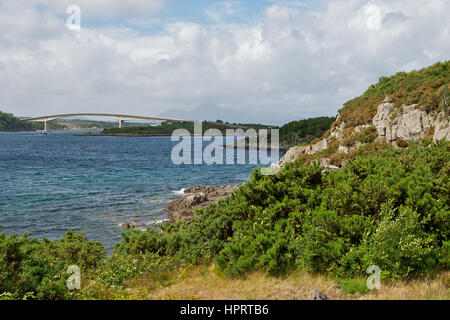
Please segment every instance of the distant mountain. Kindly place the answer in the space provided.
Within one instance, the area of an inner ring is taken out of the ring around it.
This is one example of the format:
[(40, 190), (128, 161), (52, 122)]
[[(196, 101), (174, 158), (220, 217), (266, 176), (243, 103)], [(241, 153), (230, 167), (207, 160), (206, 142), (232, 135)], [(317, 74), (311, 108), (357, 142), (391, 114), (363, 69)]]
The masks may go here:
[(209, 102), (200, 105), (192, 110), (170, 109), (160, 114), (161, 117), (178, 118), (189, 120), (202, 120), (212, 121), (221, 120), (225, 122), (236, 123), (257, 123), (275, 125), (282, 124), (294, 120), (286, 115), (265, 112), (255, 113), (251, 113), (244, 110), (228, 109), (220, 107), (213, 103)]

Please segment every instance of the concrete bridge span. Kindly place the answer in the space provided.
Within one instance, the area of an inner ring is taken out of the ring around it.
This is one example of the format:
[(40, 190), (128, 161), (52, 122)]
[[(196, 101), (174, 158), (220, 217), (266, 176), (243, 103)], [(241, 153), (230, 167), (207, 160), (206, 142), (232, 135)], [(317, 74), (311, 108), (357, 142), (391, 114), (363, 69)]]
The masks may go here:
[(53, 120), (64, 118), (83, 116), (93, 116), (98, 117), (109, 118), (117, 120), (119, 124), (119, 128), (121, 128), (124, 121), (143, 120), (171, 121), (178, 122), (192, 122), (192, 120), (188, 120), (180, 119), (159, 117), (149, 116), (129, 115), (119, 114), (97, 113), (71, 113), (69, 114), (60, 114), (44, 116), (24, 119), (23, 121), (30, 122), (44, 122), (44, 132), (47, 132), (47, 122)]

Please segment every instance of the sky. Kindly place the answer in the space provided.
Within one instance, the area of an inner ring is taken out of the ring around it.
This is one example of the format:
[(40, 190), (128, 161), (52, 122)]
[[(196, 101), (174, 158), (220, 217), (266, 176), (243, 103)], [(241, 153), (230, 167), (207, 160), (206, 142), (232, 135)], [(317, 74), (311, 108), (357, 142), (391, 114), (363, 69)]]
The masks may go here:
[[(422, 68), (450, 58), (450, 0), (265, 0), (229, 1), (182, 0), (0, 0), (0, 110), (20, 116), (40, 116), (49, 114), (86, 112), (115, 113), (156, 116), (170, 109), (190, 110), (205, 103), (213, 103), (221, 107), (251, 115), (255, 121), (280, 123), (317, 116), (334, 116), (346, 101), (361, 94), (381, 76)], [(73, 28), (72, 10), (68, 15), (67, 10), (71, 4), (80, 9), (80, 29)]]

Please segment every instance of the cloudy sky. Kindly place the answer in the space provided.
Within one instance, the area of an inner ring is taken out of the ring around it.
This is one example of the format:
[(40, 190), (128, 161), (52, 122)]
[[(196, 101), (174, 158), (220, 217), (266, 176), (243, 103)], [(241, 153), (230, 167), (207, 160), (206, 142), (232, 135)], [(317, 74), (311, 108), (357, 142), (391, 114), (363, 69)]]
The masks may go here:
[[(322, 115), (335, 115), (345, 101), (359, 95), (380, 76), (421, 68), (450, 57), (450, 1), (446, 0), (302, 0), (241, 0), (217, 1), (191, 0), (0, 0), (0, 110), (20, 116), (35, 116), (67, 112), (98, 112), (157, 115), (171, 108), (188, 110), (206, 102), (212, 102), (222, 107), (254, 114), (254, 121), (266, 121), (268, 115), (273, 115), (274, 123)], [(73, 4), (81, 9), (81, 30), (75, 31), (67, 28), (67, 7)]]

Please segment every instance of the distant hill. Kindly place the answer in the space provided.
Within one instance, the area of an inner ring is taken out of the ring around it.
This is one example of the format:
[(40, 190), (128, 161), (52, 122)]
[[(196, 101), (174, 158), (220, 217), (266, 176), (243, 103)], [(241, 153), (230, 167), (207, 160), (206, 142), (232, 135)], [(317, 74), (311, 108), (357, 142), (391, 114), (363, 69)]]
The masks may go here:
[[(177, 129), (184, 129), (189, 130), (190, 134), (194, 134), (194, 122), (163, 122), (161, 125), (155, 126), (128, 127), (122, 128), (108, 128), (104, 129), (101, 135), (120, 135), (124, 136), (131, 135), (170, 135)], [(278, 127), (269, 126), (258, 124), (242, 124), (242, 125), (219, 122), (203, 121), (202, 124), (202, 133), (209, 129), (217, 129), (221, 131), (224, 136), (227, 129), (238, 129), (240, 128), (244, 130), (251, 128), (255, 129), (255, 130), (271, 128), (276, 128)]]
[(315, 139), (321, 137), (328, 129), (329, 131), (331, 124), (337, 119), (334, 117), (320, 117), (316, 118), (313, 118), (295, 121), (290, 122), (284, 125), (280, 129), (280, 145), (292, 146), (304, 143), (308, 143)]
[(264, 111), (256, 113), (249, 112), (242, 108), (238, 110), (236, 109), (230, 109), (221, 107), (211, 102), (202, 104), (191, 110), (173, 109), (168, 110), (160, 114), (161, 117), (176, 118), (190, 120), (197, 120), (204, 121), (202, 120), (212, 121), (221, 120), (225, 122), (236, 123), (261, 123), (271, 125), (279, 125), (292, 120), (290, 116), (280, 113), (270, 112)]
[(0, 131), (12, 132), (25, 131), (33, 131), (33, 126), (29, 123), (24, 122), (18, 118), (13, 116), (13, 115), (8, 113), (4, 113), (0, 111)]

